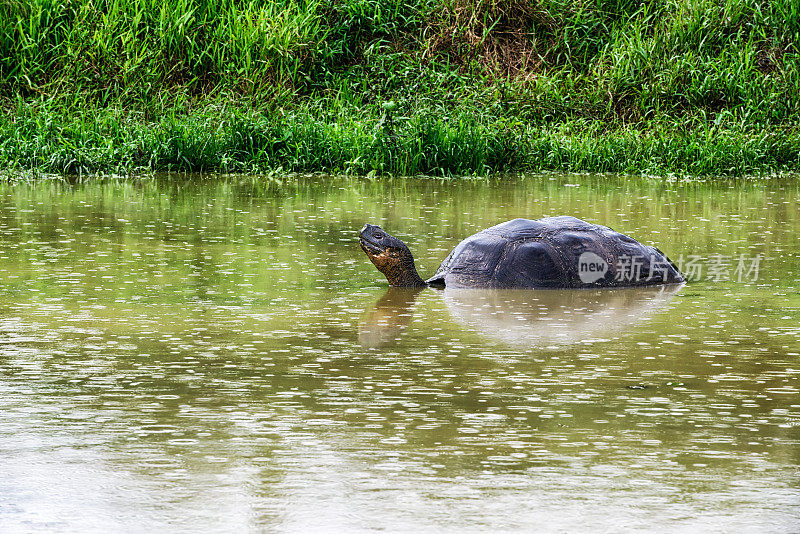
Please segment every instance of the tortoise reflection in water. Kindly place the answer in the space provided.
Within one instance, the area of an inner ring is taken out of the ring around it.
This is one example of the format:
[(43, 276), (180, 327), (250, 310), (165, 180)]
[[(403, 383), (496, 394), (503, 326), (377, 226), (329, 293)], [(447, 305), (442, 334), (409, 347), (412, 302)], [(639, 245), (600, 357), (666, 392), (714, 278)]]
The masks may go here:
[[(603, 289), (591, 290), (551, 290), (543, 291), (482, 289), (445, 289), (441, 294), (441, 301), (437, 298), (439, 294), (426, 297), (421, 288), (389, 288), (368, 312), (359, 329), (359, 343), (366, 348), (384, 347), (398, 342), (412, 322), (412, 315), (416, 312), (424, 315), (420, 324), (457, 325), (466, 330), (476, 333), (485, 340), (520, 349), (558, 347), (616, 336), (669, 308), (672, 298), (683, 288), (679, 284), (667, 285), (627, 288), (611, 291)], [(432, 297), (445, 306), (425, 304), (417, 310), (416, 300)], [(453, 331), (448, 329), (447, 336), (453, 335)], [(431, 332), (426, 328), (426, 337)]]
[(426, 287), (509, 289), (553, 289), (627, 287), (682, 283), (684, 278), (668, 258), (656, 248), (644, 245), (629, 237), (604, 226), (592, 224), (570, 216), (561, 216), (536, 220), (516, 219), (488, 228), (461, 241), (444, 260), (434, 276), (425, 281), (418, 274), (410, 250), (403, 242), (376, 225), (366, 224), (360, 232), (360, 246), (393, 287)]

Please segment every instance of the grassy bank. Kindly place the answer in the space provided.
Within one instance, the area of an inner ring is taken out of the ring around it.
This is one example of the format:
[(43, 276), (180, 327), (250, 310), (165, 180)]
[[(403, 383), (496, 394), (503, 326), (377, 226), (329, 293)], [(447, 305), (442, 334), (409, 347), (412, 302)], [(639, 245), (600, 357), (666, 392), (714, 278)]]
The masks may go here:
[(0, 167), (73, 173), (190, 170), (242, 172), (274, 170), (409, 174), (480, 174), (503, 170), (553, 170), (737, 175), (800, 170), (800, 4), (796, 0), (656, 1), (600, 0), (337, 0), (333, 1), (199, 0), (33, 0), (0, 3)]

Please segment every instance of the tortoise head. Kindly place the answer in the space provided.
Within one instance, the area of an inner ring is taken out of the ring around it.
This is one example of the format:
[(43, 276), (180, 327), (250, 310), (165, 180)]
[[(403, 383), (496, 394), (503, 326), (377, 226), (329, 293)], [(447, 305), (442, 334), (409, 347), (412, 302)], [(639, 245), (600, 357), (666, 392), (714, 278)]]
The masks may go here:
[(360, 245), (371, 261), (381, 273), (385, 275), (390, 285), (397, 287), (422, 287), (426, 285), (417, 272), (411, 252), (401, 240), (389, 234), (378, 225), (365, 224), (360, 233)]

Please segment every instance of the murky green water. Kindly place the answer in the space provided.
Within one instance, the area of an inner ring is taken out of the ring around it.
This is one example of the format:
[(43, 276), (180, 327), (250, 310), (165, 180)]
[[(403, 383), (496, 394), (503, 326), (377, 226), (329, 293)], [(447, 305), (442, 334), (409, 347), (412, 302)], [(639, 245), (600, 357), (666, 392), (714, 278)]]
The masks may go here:
[[(483, 181), (303, 179), (268, 185), (245, 179), (211, 181), (168, 179), (121, 183), (0, 185), (0, 532), (644, 532), (798, 532), (800, 505), (800, 183), (676, 184), (606, 177), (566, 176)], [(408, 242), (423, 276), (430, 275), (452, 246), (475, 231), (514, 217), (534, 217), (571, 214), (629, 234), (692, 266), (697, 280), (680, 289), (600, 292), (387, 292), (385, 282), (356, 244), (357, 231), (366, 222), (378, 223)]]

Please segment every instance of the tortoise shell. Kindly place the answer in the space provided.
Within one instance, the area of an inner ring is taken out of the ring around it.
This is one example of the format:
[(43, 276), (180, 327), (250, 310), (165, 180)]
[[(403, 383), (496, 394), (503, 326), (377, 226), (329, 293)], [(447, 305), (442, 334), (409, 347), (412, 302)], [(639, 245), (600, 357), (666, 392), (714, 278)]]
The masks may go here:
[(570, 216), (561, 216), (534, 220), (516, 219), (488, 228), (461, 241), (441, 264), (434, 276), (426, 282), (431, 285), (444, 285), (451, 288), (585, 288), (642, 286), (685, 282), (683, 276), (666, 256), (656, 248), (642, 244), (630, 237), (604, 226), (592, 224)]

